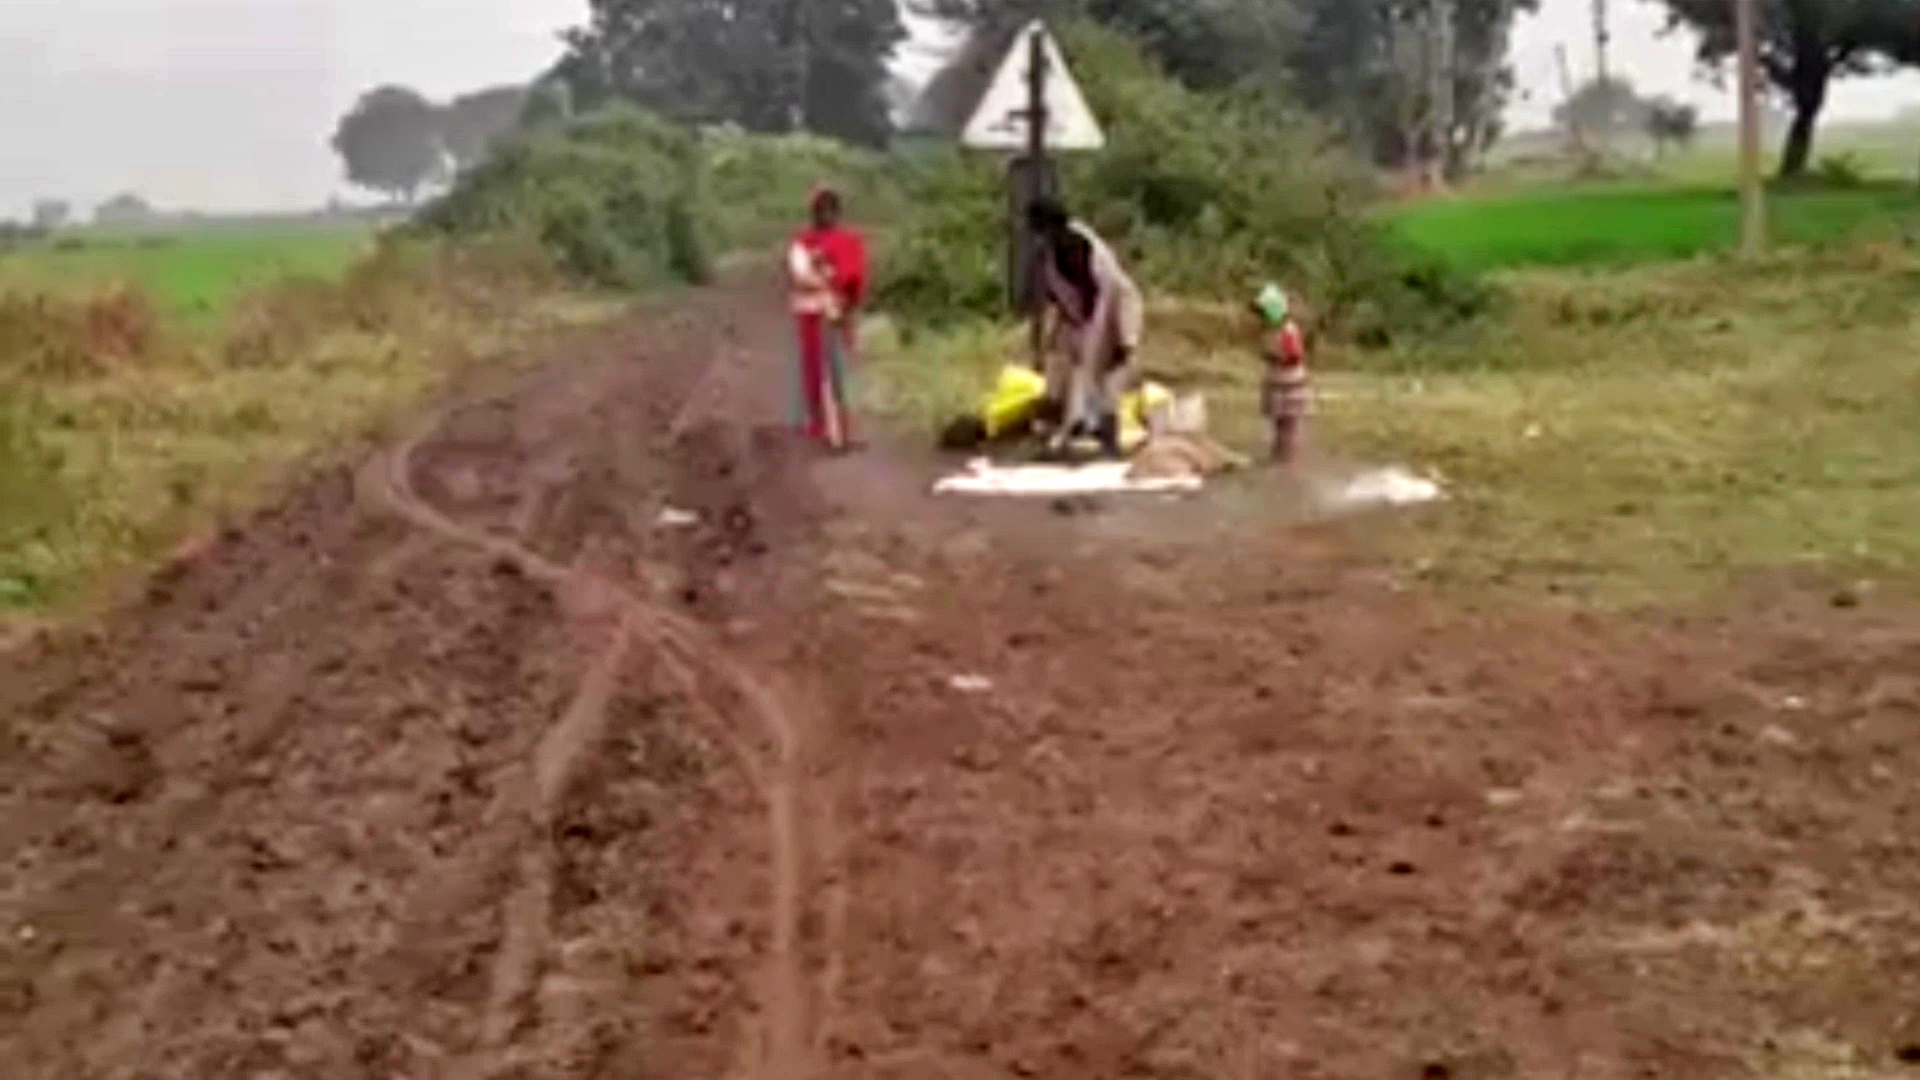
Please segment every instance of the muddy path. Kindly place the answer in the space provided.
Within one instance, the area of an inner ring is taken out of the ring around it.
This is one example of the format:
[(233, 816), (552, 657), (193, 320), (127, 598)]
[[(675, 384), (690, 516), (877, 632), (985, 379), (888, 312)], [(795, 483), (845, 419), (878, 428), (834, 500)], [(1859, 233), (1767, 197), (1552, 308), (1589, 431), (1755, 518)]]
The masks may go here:
[[(560, 358), (527, 380), (431, 411), (410, 436), (353, 470), (337, 470), (152, 583), (143, 601), (99, 626), (47, 637), (7, 659), (6, 861), (0, 919), (10, 930), (0, 1001), (9, 1058), (44, 1076), (404, 1075), (505, 1076), (610, 1068), (629, 1076), (643, 1049), (647, 1075), (791, 1076), (811, 1072), (797, 940), (801, 918), (800, 765), (808, 680), (787, 676), (746, 620), (803, 608), (810, 521), (790, 446), (764, 428), (773, 415), (762, 369), (780, 330), (767, 283), (750, 281), (649, 317), (586, 355)], [(697, 513), (693, 527), (661, 527), (667, 506)], [(645, 1007), (602, 1007), (627, 996)]]
[(1463, 608), (1434, 603), (1354, 555), (1355, 526), (1303, 531), (1263, 514), (1257, 485), (1218, 501), (1076, 509), (934, 503), (910, 454), (816, 461), (777, 430), (785, 343), (770, 282), (746, 279), (639, 314), (628, 327), (512, 383), (451, 400), (365, 462), (329, 471), (156, 579), (123, 610), (0, 657), (0, 1056), (19, 1077), (395, 1078), (1496, 1077), (1902, 1076), (1920, 1053), (1920, 849), (1920, 617), (1893, 603), (1833, 605), (1822, 591), (1786, 582), (1708, 618)]

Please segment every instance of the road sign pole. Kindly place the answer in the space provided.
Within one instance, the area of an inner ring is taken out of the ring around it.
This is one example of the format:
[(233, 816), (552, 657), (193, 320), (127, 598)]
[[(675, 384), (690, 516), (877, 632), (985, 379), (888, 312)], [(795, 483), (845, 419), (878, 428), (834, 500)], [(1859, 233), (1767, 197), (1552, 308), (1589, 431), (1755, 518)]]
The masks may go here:
[(1009, 205), (1006, 275), (1011, 310), (1029, 319), (1034, 364), (1044, 368), (1043, 318), (1046, 298), (1041, 282), (1042, 246), (1026, 222), (1028, 209), (1036, 200), (1056, 194), (1060, 185), (1050, 155), (1064, 150), (1097, 151), (1105, 146), (1105, 137), (1058, 46), (1039, 19), (1014, 36), (1006, 54), (962, 132), (962, 145), (1007, 155), (1006, 196)]
[[(1015, 229), (1031, 230), (1025, 219), (1027, 208), (1046, 194), (1046, 135), (1048, 120), (1045, 96), (1047, 52), (1045, 32), (1038, 24), (1029, 31), (1029, 66), (1027, 84), (1027, 163), (1022, 205), (1018, 208), (1019, 218), (1015, 223)], [(1045, 370), (1044, 314), (1045, 298), (1041, 261), (1043, 250), (1036, 237), (1028, 236), (1026, 278), (1031, 357), (1036, 370)]]

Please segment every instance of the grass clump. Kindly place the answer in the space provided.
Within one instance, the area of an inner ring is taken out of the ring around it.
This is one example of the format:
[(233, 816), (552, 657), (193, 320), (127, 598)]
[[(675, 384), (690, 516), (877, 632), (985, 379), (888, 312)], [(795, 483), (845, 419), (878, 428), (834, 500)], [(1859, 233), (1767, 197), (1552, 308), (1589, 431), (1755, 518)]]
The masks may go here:
[(111, 285), (93, 294), (22, 292), (0, 292), (0, 379), (32, 381), (61, 381), (101, 374), (117, 363), (146, 355), (155, 344), (159, 319), (153, 303), (144, 293), (123, 285)]
[(862, 329), (861, 373), (855, 384), (860, 412), (884, 418), (888, 424), (930, 438), (956, 417), (973, 413), (1001, 367), (1024, 356), (1025, 333), (1007, 325), (979, 319), (957, 324), (934, 333), (906, 334), (898, 321), (888, 316), (873, 317)]

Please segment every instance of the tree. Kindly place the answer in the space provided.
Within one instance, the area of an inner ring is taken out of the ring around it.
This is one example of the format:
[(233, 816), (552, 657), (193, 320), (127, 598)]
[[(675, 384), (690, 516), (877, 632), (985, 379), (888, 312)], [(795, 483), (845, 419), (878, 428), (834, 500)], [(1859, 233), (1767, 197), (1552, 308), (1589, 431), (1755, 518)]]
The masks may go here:
[(1668, 147), (1688, 148), (1698, 135), (1699, 112), (1697, 107), (1662, 97), (1647, 104), (1644, 128), (1654, 143), (1656, 156), (1663, 156)]
[(1305, 25), (1300, 0), (909, 0), (922, 13), (965, 24), (993, 38), (1006, 37), (1033, 18), (1066, 19), (1085, 18), (1122, 33), (1138, 42), (1169, 74), (1192, 88), (1207, 89), (1255, 81), (1277, 82), (1285, 78), (1284, 45)]
[(1647, 126), (1651, 107), (1624, 78), (1615, 77), (1604, 80), (1595, 78), (1580, 86), (1569, 99), (1555, 108), (1552, 120), (1576, 138), (1588, 135), (1606, 136), (1616, 132), (1639, 130)]
[(574, 90), (567, 77), (551, 71), (534, 83), (529, 92), (518, 123), (521, 128), (535, 128), (564, 122), (574, 115)]
[(384, 86), (367, 92), (340, 122), (331, 144), (343, 161), (348, 179), (354, 184), (412, 203), (420, 188), (443, 172), (445, 151), (442, 139), (440, 110), (416, 91), (399, 86)]
[[(1803, 176), (1810, 160), (1816, 130), (1833, 79), (1882, 72), (1896, 63), (1920, 63), (1920, 0), (1759, 0), (1761, 65), (1768, 78), (1785, 93), (1794, 111), (1779, 166), (1782, 178)], [(1728, 0), (1666, 0), (1671, 26), (1690, 26), (1700, 34), (1698, 52), (1702, 63), (1723, 67), (1736, 49), (1733, 9)]]
[(456, 97), (441, 111), (440, 136), (442, 144), (458, 168), (465, 169), (483, 160), (499, 139), (514, 130), (519, 124), (528, 104), (529, 89), (521, 86), (499, 86)]
[(94, 214), (94, 223), (102, 225), (137, 225), (150, 221), (155, 215), (153, 208), (145, 199), (135, 193), (123, 193), (112, 198), (97, 207)]
[(1456, 176), (1496, 140), (1514, 79), (1507, 63), (1511, 28), (1517, 13), (1536, 9), (1540, 0), (911, 0), (920, 11), (972, 25), (974, 32), (952, 60), (939, 71), (913, 111), (911, 126), (938, 132), (956, 130), (979, 97), (1017, 27), (1032, 17), (1090, 19), (1135, 39), (1167, 71), (1189, 87), (1272, 86), (1290, 90), (1309, 107), (1333, 122), (1380, 165), (1402, 165), (1416, 158), (1431, 159)]
[(51, 232), (63, 228), (71, 218), (71, 204), (61, 199), (42, 199), (33, 206), (33, 223), (36, 228)]
[(627, 100), (672, 118), (695, 123), (733, 123), (757, 132), (806, 130), (869, 145), (883, 145), (892, 131), (887, 100), (888, 60), (906, 34), (895, 0), (590, 0), (590, 24), (567, 33), (568, 53), (550, 75), (568, 87), (574, 106), (587, 111), (614, 99)]
[[(1335, 121), (1379, 165), (1398, 165), (1437, 156), (1455, 178), (1496, 141), (1514, 81), (1508, 60), (1512, 28), (1518, 14), (1538, 9), (1539, 0), (1333, 0), (1298, 0), (1306, 21), (1286, 54), (1292, 85), (1308, 106)], [(1429, 146), (1436, 136), (1443, 145)]]

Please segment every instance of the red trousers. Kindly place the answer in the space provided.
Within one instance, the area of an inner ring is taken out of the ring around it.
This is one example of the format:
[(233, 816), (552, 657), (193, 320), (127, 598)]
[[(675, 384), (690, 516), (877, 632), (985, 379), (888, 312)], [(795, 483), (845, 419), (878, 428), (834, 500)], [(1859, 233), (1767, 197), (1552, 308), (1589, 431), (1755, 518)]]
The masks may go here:
[(834, 322), (819, 314), (795, 314), (798, 345), (801, 413), (798, 424), (807, 437), (835, 448), (845, 446), (852, 438), (847, 406), (847, 361), (853, 350), (854, 339), (851, 319)]

